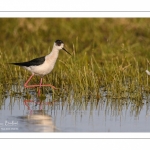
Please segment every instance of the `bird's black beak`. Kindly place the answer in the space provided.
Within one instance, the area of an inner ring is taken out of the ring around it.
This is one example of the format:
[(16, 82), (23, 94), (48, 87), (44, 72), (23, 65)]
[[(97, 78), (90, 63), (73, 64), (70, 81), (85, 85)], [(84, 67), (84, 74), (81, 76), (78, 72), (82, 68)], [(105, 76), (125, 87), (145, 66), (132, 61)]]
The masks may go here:
[(62, 48), (63, 50), (67, 52), (67, 53), (71, 55), (65, 48)]

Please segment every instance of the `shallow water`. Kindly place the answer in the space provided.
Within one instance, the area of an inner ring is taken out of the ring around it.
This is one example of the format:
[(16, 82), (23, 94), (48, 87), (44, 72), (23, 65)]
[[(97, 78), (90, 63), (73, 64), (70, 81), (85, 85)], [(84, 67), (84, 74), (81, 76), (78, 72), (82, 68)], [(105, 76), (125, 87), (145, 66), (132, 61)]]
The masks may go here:
[(55, 100), (52, 97), (52, 93), (46, 95), (46, 99), (40, 104), (37, 97), (35, 91), (30, 91), (31, 96), (30, 101), (27, 100), (22, 96), (16, 94), (14, 97), (11, 96), (7, 93), (5, 97), (2, 101), (0, 108), (0, 132), (149, 132), (150, 130), (150, 105), (148, 99), (142, 99), (143, 104), (139, 106), (135, 106), (135, 104), (127, 100), (126, 104), (118, 104), (118, 100), (107, 99), (105, 95), (99, 100), (86, 100), (83, 98), (78, 100), (74, 100), (72, 96), (68, 102), (67, 96), (65, 100), (61, 98)]

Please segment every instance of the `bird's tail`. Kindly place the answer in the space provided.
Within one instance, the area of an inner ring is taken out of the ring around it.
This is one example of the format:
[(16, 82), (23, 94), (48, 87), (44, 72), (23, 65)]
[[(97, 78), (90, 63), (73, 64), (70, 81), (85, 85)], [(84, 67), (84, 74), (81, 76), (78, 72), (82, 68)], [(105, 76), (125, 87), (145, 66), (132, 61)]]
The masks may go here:
[(7, 63), (10, 64), (20, 66), (24, 66), (24, 63)]

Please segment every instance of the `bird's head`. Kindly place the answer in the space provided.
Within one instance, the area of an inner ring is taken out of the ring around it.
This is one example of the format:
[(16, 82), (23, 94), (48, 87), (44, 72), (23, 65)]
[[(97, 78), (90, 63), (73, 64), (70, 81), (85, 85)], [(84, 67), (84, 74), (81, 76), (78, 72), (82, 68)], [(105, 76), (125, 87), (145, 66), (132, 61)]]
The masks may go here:
[(67, 52), (67, 53), (71, 55), (64, 47), (64, 45), (63, 41), (59, 40), (56, 40), (54, 44), (55, 48), (57, 48), (59, 50), (63, 50)]

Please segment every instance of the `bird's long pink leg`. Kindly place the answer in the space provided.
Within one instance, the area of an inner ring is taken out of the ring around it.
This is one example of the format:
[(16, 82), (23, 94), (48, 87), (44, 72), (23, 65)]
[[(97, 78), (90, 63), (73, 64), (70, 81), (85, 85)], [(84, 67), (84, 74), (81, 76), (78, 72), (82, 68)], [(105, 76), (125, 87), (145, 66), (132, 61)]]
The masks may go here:
[(47, 85), (40, 85), (43, 87), (50, 87), (54, 89), (59, 89), (50, 84), (45, 84)]
[(33, 73), (29, 78), (24, 85), (25, 88), (30, 88), (39, 87), (41, 85), (27, 85), (34, 75)]
[(34, 75), (33, 73), (29, 78), (24, 85), (25, 88), (32, 88), (37, 87), (41, 87), (42, 81), (41, 81), (39, 85), (28, 85), (29, 81), (31, 80)]
[(33, 73), (29, 78), (24, 85), (25, 88), (29, 88), (40, 87), (48, 87), (49, 86), (54, 89), (59, 89), (50, 84), (44, 85), (42, 85), (42, 79), (41, 77), (40, 84), (38, 85), (27, 85), (34, 75)]
[(24, 85), (25, 88), (29, 88), (33, 85), (27, 85), (34, 75), (33, 73), (29, 78)]
[(40, 90), (42, 83), (42, 77), (40, 80), (40, 85), (38, 91), (38, 96), (40, 96)]
[(42, 84), (42, 79), (41, 77), (40, 83), (40, 87), (48, 87), (49, 86), (54, 89), (59, 89), (50, 84), (45, 84), (47, 85)]

